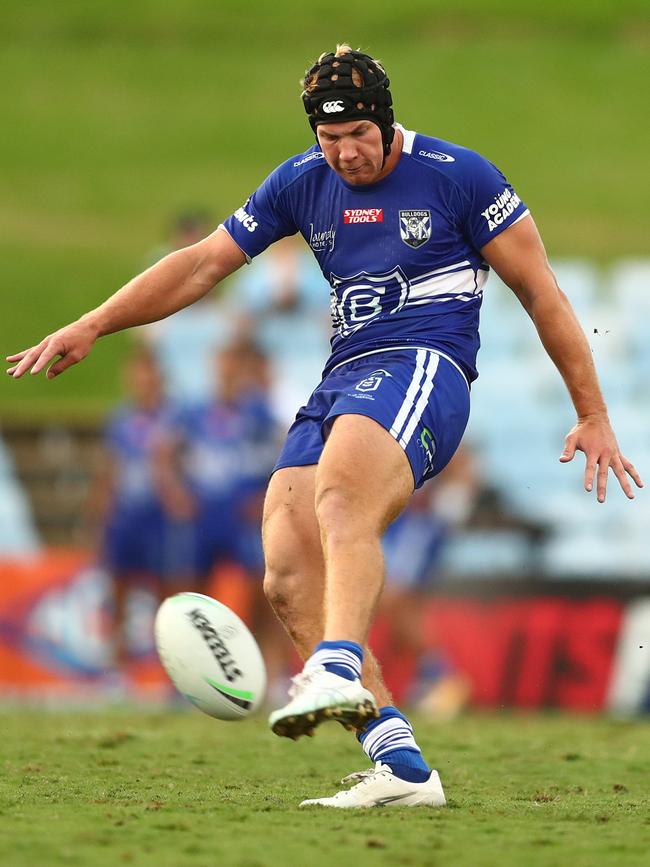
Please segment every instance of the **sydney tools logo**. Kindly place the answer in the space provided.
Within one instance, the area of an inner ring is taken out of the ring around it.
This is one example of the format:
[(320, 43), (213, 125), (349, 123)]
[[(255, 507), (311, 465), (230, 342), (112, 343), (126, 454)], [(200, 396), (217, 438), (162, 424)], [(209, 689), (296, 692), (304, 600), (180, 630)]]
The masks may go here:
[(383, 221), (383, 208), (357, 208), (355, 209), (344, 209), (343, 218), (344, 224), (375, 223)]

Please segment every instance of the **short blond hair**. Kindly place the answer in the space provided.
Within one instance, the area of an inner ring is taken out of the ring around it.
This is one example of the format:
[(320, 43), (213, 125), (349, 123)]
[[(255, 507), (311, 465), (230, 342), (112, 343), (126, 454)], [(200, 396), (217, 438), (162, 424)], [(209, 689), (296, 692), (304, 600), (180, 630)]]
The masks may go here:
[[(311, 93), (315, 90), (318, 78), (317, 72), (307, 73), (300, 83), (306, 93)], [(348, 43), (341, 43), (336, 46), (334, 57), (342, 57), (350, 54), (353, 50)], [(357, 69), (352, 68), (352, 80), (354, 85), (359, 88), (363, 87), (363, 78)], [(320, 65), (330, 52), (322, 52), (315, 65)], [(384, 72), (383, 67), (379, 61), (373, 58), (374, 62), (381, 71)], [(337, 77), (335, 72), (331, 79), (335, 81)]]

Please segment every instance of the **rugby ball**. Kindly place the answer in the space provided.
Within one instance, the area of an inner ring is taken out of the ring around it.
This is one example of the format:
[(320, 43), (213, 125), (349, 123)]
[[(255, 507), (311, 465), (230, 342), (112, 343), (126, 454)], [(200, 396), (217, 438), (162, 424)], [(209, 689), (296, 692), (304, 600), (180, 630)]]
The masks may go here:
[(155, 621), (155, 643), (162, 664), (177, 690), (204, 713), (221, 720), (241, 720), (260, 707), (265, 694), (266, 684), (266, 673), (264, 661), (256, 641), (247, 627), (235, 613), (218, 601), (202, 594), (185, 592), (167, 598), (159, 608)]

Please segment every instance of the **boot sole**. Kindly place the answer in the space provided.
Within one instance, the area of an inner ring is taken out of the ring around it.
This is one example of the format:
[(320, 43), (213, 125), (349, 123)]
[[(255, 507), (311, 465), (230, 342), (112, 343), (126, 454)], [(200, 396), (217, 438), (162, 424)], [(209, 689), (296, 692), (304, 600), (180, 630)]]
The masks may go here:
[(379, 712), (374, 703), (368, 699), (352, 708), (339, 707), (335, 706), (322, 708), (301, 714), (292, 715), (276, 720), (272, 726), (272, 730), (276, 735), (296, 740), (303, 736), (313, 736), (317, 727), (322, 723), (329, 721), (337, 721), (349, 730), (357, 730), (363, 728), (369, 720), (379, 718)]

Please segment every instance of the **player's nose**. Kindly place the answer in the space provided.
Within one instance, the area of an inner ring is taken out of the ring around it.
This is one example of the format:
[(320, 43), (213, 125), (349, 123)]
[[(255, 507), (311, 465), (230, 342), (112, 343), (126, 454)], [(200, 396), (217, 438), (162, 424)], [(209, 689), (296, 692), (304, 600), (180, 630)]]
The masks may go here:
[(350, 165), (354, 163), (358, 155), (358, 149), (355, 140), (351, 138), (345, 138), (339, 141), (339, 160), (346, 165)]

